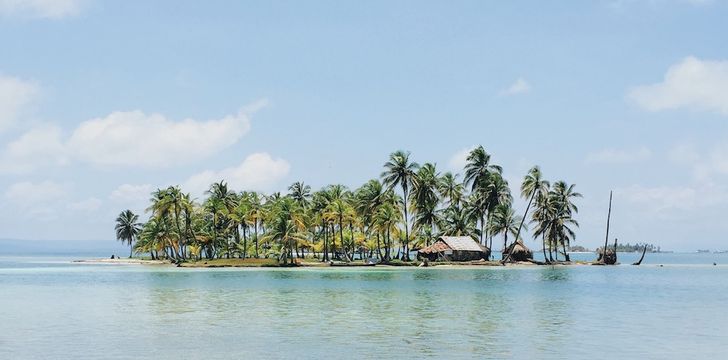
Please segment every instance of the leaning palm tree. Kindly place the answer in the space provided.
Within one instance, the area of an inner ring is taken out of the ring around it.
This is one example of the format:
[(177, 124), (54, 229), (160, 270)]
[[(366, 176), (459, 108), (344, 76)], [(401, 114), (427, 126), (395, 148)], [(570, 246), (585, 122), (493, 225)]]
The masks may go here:
[(418, 164), (409, 160), (410, 153), (399, 150), (391, 154), (389, 160), (384, 165), (385, 171), (381, 174), (384, 184), (391, 189), (399, 185), (403, 193), (403, 206), (405, 231), (404, 260), (410, 260), (407, 245), (409, 238), (408, 203), (408, 191), (412, 185), (413, 178), (417, 169), (420, 168)]
[(140, 233), (142, 228), (142, 224), (138, 222), (139, 216), (135, 214), (130, 210), (125, 210), (120, 213), (116, 220), (116, 225), (115, 227), (117, 240), (121, 241), (122, 243), (126, 242), (130, 248), (130, 253), (129, 258), (132, 257), (133, 250), (132, 243), (137, 238)]
[[(539, 166), (535, 166), (530, 169), (528, 173), (524, 178), (524, 180), (521, 186), (521, 197), (529, 199), (526, 209), (523, 216), (515, 238), (518, 239), (520, 236), (520, 232), (523, 227), (523, 223), (528, 215), (532, 202), (537, 195), (543, 195), (548, 192), (549, 182), (543, 179)], [(510, 261), (511, 253), (509, 252), (508, 256), (503, 259), (502, 262)]]

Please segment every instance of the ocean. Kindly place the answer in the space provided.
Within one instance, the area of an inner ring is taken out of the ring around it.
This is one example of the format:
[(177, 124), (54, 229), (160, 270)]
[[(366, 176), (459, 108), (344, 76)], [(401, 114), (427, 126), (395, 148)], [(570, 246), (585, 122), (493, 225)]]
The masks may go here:
[[(728, 351), (728, 254), (648, 254), (642, 266), (569, 266), (454, 268), (396, 268), (186, 269), (164, 266), (81, 264), (70, 262), (89, 254), (61, 255), (0, 254), (0, 359), (248, 359), (331, 358), (568, 359), (589, 358), (722, 359)], [(620, 254), (620, 262), (630, 264), (639, 254)], [(572, 258), (593, 259), (593, 254), (572, 254)]]

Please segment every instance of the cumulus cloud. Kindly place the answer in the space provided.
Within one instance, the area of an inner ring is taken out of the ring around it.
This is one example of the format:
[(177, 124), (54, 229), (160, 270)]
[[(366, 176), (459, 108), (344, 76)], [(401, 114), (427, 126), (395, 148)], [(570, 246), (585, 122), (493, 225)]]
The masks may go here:
[(622, 164), (643, 162), (650, 159), (653, 153), (645, 146), (635, 149), (620, 149), (610, 148), (591, 153), (587, 155), (586, 162), (590, 164)]
[(628, 94), (629, 98), (644, 109), (651, 111), (658, 111), (685, 108), (689, 109), (715, 112), (728, 117), (728, 61), (702, 60), (695, 57), (687, 57), (678, 63), (671, 66), (666, 73), (662, 82), (635, 87)]
[(242, 108), (238, 113), (226, 116), (220, 119), (206, 120), (185, 119), (180, 121), (174, 121), (160, 114), (146, 114), (140, 111), (115, 112), (103, 117), (88, 120), (80, 123), (65, 139), (60, 128), (46, 124), (32, 129), (16, 140), (7, 144), (0, 155), (0, 173), (24, 173), (49, 164), (65, 164), (72, 161), (78, 161), (101, 166), (162, 167), (178, 165), (204, 159), (234, 144), (247, 134), (250, 128), (250, 114), (266, 105), (267, 101), (260, 101)]
[(201, 121), (190, 119), (179, 121), (173, 121), (160, 114), (146, 114), (140, 111), (116, 112), (102, 118), (92, 119), (81, 123), (74, 131), (67, 143), (69, 152), (82, 161), (100, 165), (152, 166), (169, 166), (205, 158), (233, 144), (249, 131), (250, 123), (247, 113), (242, 112), (215, 120)]
[(523, 78), (519, 78), (513, 82), (510, 86), (506, 88), (501, 91), (501, 95), (515, 95), (527, 93), (531, 91), (531, 85)]
[(1, 132), (14, 124), (23, 110), (36, 98), (39, 93), (38, 86), (31, 82), (22, 80), (18, 78), (0, 75), (0, 132)]
[(39, 18), (44, 18), (57, 19), (69, 16), (77, 15), (83, 7), (84, 0), (0, 0), (0, 15), (9, 16), (17, 16)]
[(65, 185), (51, 181), (33, 182), (26, 181), (15, 183), (9, 186), (4, 195), (6, 199), (22, 207), (26, 207), (42, 203), (46, 203), (55, 201), (65, 197), (67, 189)]
[(290, 164), (285, 160), (281, 158), (274, 158), (267, 153), (255, 153), (246, 157), (242, 163), (236, 166), (223, 169), (218, 171), (208, 170), (191, 176), (182, 186), (185, 191), (189, 191), (196, 196), (201, 196), (208, 188), (212, 183), (223, 180), (227, 182), (232, 189), (239, 190), (245, 190), (268, 191), (276, 189), (279, 182), (288, 175), (290, 168)]
[(53, 164), (56, 165), (63, 165), (67, 163), (66, 149), (61, 139), (61, 129), (55, 126), (43, 125), (35, 128), (29, 131), (16, 140), (11, 142), (6, 145), (4, 150), (0, 155), (0, 173), (25, 173), (30, 172), (39, 167)]

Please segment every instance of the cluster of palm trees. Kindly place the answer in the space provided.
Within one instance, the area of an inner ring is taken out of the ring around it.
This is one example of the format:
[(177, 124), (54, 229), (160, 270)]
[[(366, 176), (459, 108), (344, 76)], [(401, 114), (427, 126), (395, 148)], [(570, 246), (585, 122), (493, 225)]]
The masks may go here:
[[(397, 259), (409, 261), (413, 250), (429, 245), (442, 235), (469, 236), (492, 248), (493, 237), (503, 234), (503, 249), (507, 248), (509, 235), (516, 241), (525, 227), (524, 218), (515, 214), (512, 204), (513, 198), (500, 166), (491, 163), (490, 155), (481, 146), (472, 150), (467, 158), (463, 181), (459, 180), (459, 175), (448, 172), (440, 174), (433, 163), (418, 164), (411, 161), (409, 152), (397, 151), (391, 154), (379, 179), (370, 180), (357, 189), (352, 190), (340, 184), (326, 186), (316, 192), (302, 182), (293, 183), (286, 194), (276, 193), (265, 195), (250, 191), (235, 192), (223, 181), (212, 184), (200, 204), (176, 186), (153, 191), (147, 211), (151, 216), (145, 224), (139, 224), (137, 216), (127, 209), (117, 217), (117, 238), (129, 244), (136, 253), (149, 253), (153, 259), (166, 258), (178, 261), (219, 258), (276, 257), (280, 262), (293, 263), (295, 258), (311, 257), (323, 261), (374, 258), (387, 262)], [(564, 254), (574, 236), (573, 227), (578, 225), (572, 216), (578, 211), (572, 200), (581, 195), (563, 181), (551, 185), (542, 179), (539, 169), (535, 166), (526, 176), (521, 189), (522, 197), (529, 199), (526, 216), (532, 204), (531, 219), (535, 226), (534, 238), (542, 237), (545, 257), (547, 248), (551, 259), (561, 245)]]

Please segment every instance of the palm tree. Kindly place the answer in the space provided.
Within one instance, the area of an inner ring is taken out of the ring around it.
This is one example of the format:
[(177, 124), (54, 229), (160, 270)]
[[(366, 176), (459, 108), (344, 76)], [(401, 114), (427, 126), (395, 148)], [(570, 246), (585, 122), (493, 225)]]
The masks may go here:
[(458, 205), (454, 205), (444, 209), (444, 213), (441, 227), (444, 236), (469, 236), (476, 239), (480, 236), (480, 231), (477, 227), (477, 219), (472, 215), (472, 211)]
[(463, 193), (464, 191), (463, 184), (457, 180), (459, 174), (454, 174), (454, 175), (450, 172), (446, 172), (440, 179), (438, 186), (438, 190), (441, 196), (448, 199), (448, 206), (460, 205), (463, 198)]
[(405, 231), (404, 260), (409, 261), (409, 254), (407, 246), (409, 239), (408, 204), (408, 191), (411, 186), (415, 171), (419, 168), (418, 164), (409, 160), (410, 153), (399, 150), (391, 154), (389, 160), (384, 165), (385, 170), (381, 175), (384, 183), (390, 190), (399, 185), (403, 193), (403, 204)]
[[(543, 179), (539, 166), (534, 166), (529, 171), (525, 177), (521, 187), (521, 197), (529, 199), (524, 215), (521, 220), (520, 226), (518, 227), (518, 231), (515, 237), (517, 240), (520, 236), (520, 232), (523, 227), (523, 223), (527, 216), (534, 198), (538, 195), (543, 195), (548, 192), (549, 182)], [(509, 251), (509, 255), (502, 260), (504, 262), (510, 260), (511, 254)]]
[[(374, 227), (374, 219), (375, 215), (383, 203), (385, 191), (381, 183), (377, 179), (372, 179), (359, 188), (356, 192), (354, 206), (358, 216), (364, 228), (365, 238), (368, 238)], [(383, 256), (381, 249), (381, 240), (379, 231), (374, 231), (376, 234), (376, 247), (380, 260)]]
[(303, 209), (299, 207), (295, 200), (290, 197), (281, 197), (272, 201), (271, 205), (271, 209), (268, 215), (268, 222), (270, 225), (266, 233), (262, 239), (265, 242), (277, 242), (280, 246), (281, 250), (279, 260), (283, 264), (288, 260), (290, 264), (294, 264), (293, 250), (297, 243), (305, 241), (305, 224), (303, 220)]
[[(518, 236), (518, 227), (522, 220), (520, 216), (516, 216), (514, 211), (510, 204), (498, 204), (493, 212), (489, 222), (489, 233), (495, 235), (503, 233), (504, 237), (503, 250), (504, 257), (507, 250), (508, 235), (509, 233), (514, 236)], [(518, 237), (514, 240), (517, 241)]]
[(574, 184), (569, 185), (564, 181), (557, 181), (553, 187), (553, 194), (557, 208), (557, 215), (558, 221), (557, 223), (560, 242), (562, 246), (566, 261), (570, 261), (570, 260), (566, 247), (570, 245), (570, 241), (573, 240), (575, 235), (569, 225), (573, 225), (578, 227), (578, 223), (573, 218), (573, 214), (578, 212), (577, 206), (573, 203), (573, 199), (580, 198), (583, 196), (574, 190), (575, 186)]
[(391, 255), (392, 243), (391, 239), (392, 235), (398, 236), (400, 230), (397, 225), (402, 221), (402, 213), (398, 206), (402, 203), (390, 189), (385, 195), (381, 205), (378, 209), (374, 217), (374, 225), (377, 231), (384, 235), (385, 247), (385, 251), (383, 259), (386, 262), (392, 260)]
[(486, 215), (489, 208), (492, 208), (487, 194), (487, 190), (493, 178), (491, 174), (495, 173), (502, 174), (502, 169), (499, 165), (490, 164), (491, 157), (481, 145), (471, 150), (466, 160), (467, 162), (465, 167), (464, 184), (471, 186), (471, 192), (474, 196), (471, 202), (474, 213), (480, 221), (481, 228), (480, 235), (480, 242), (483, 243), (483, 237), (485, 233)]
[[(351, 193), (347, 190), (345, 186), (336, 184), (329, 187), (329, 203), (326, 209), (325, 215), (329, 220), (338, 225), (338, 230), (340, 237), (341, 248), (346, 261), (351, 261), (347, 248), (345, 245), (343, 231), (345, 223), (350, 223), (355, 215), (354, 209), (349, 200)], [(333, 246), (335, 255), (336, 246), (334, 241)]]
[[(218, 231), (225, 228), (220, 223), (227, 222), (227, 218), (221, 219), (228, 214), (232, 213), (237, 204), (237, 197), (235, 192), (229, 190), (226, 181), (222, 181), (212, 184), (206, 194), (209, 195), (206, 208), (209, 210), (213, 217), (213, 240), (215, 244), (219, 241), (219, 235)], [(225, 239), (225, 243), (227, 258), (230, 258), (230, 248), (229, 239), (226, 235)]]
[(288, 188), (290, 195), (295, 202), (303, 209), (307, 208), (311, 200), (311, 187), (308, 185), (306, 185), (302, 182), (295, 182)]
[(415, 216), (414, 223), (414, 228), (426, 237), (425, 242), (428, 247), (434, 235), (434, 228), (439, 218), (436, 210), (439, 200), (437, 189), (440, 182), (435, 166), (430, 163), (426, 163), (416, 172), (413, 178), (413, 184), (411, 201), (411, 205), (414, 209)]
[(139, 217), (130, 210), (125, 210), (120, 213), (116, 220), (116, 225), (115, 227), (117, 240), (119, 240), (128, 244), (130, 248), (130, 253), (129, 258), (132, 258), (132, 243), (140, 233), (142, 224), (137, 221)]

